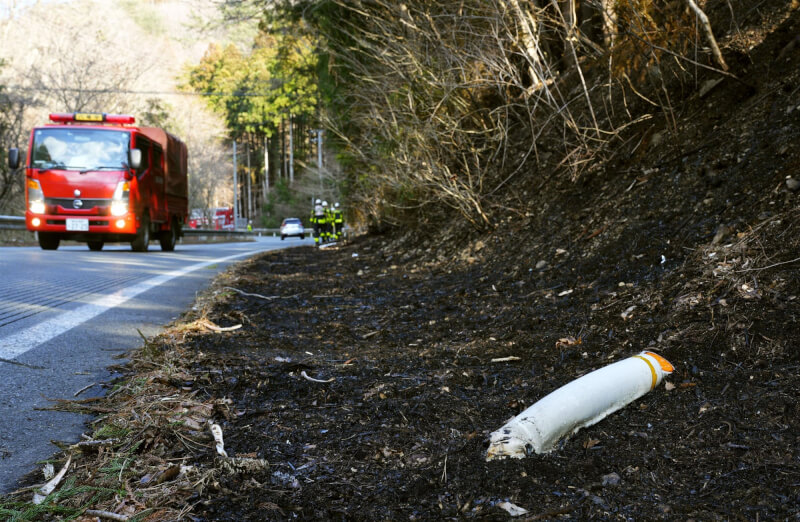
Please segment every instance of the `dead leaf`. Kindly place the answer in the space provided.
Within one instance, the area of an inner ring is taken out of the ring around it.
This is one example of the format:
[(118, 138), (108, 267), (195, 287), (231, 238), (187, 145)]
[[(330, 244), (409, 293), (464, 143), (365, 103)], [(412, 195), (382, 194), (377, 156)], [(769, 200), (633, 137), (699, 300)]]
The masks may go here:
[(174, 465), (156, 474), (154, 478), (154, 484), (160, 484), (167, 481), (177, 477), (180, 472), (180, 465)]
[(560, 348), (566, 346), (578, 345), (582, 344), (582, 338), (580, 337), (577, 338), (570, 336), (561, 338), (555, 343), (555, 348)]

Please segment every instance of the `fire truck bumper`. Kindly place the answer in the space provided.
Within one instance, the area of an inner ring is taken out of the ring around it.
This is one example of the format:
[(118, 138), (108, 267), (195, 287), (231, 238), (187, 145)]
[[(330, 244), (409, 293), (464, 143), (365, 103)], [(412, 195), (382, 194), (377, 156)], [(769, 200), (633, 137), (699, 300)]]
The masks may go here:
[(122, 217), (108, 216), (88, 216), (74, 215), (34, 214), (26, 211), (26, 224), (28, 230), (42, 232), (57, 233), (66, 239), (74, 237), (79, 237), (103, 235), (135, 235), (137, 230), (137, 221), (134, 214), (130, 213)]

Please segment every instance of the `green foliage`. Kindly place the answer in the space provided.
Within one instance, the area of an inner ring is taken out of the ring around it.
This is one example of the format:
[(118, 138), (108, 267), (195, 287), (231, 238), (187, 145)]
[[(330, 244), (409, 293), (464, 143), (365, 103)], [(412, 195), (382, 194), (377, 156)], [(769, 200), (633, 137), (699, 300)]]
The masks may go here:
[(85, 509), (103, 501), (110, 499), (119, 494), (121, 490), (105, 487), (82, 485), (75, 486), (75, 478), (69, 476), (58, 489), (49, 495), (41, 504), (35, 505), (30, 502), (6, 502), (0, 503), (0, 516), (4, 516), (3, 520), (16, 521), (63, 520), (70, 520), (78, 518)]
[(308, 212), (308, 202), (304, 196), (290, 187), (286, 180), (279, 180), (271, 189), (268, 197), (262, 208), (263, 212), (261, 226), (268, 228), (278, 228), (285, 217), (299, 217), (308, 226), (305, 219)]
[(120, 0), (120, 4), (128, 13), (137, 25), (147, 33), (152, 36), (159, 36), (165, 34), (166, 30), (161, 17), (157, 11), (153, 9), (149, 3), (135, 0)]
[(122, 438), (130, 433), (130, 429), (113, 425), (114, 424), (103, 424), (101, 428), (96, 431), (94, 435), (94, 439), (107, 439)]
[(313, 41), (302, 33), (288, 28), (275, 34), (260, 33), (252, 51), (246, 55), (232, 44), (222, 48), (216, 45), (210, 46), (200, 63), (186, 71), (182, 88), (196, 92), (209, 93), (206, 98), (211, 108), (222, 115), (232, 136), (254, 135), (272, 137), (281, 121), (291, 115), (302, 117), (315, 115), (318, 100), (315, 73), (317, 64)]
[(139, 112), (137, 116), (142, 126), (149, 126), (161, 128), (177, 135), (181, 134), (179, 130), (175, 126), (174, 122), (171, 117), (172, 106), (157, 98), (150, 98), (146, 100), (146, 107), (143, 111)]
[(280, 180), (275, 186), (270, 199), (274, 199), (282, 203), (287, 204), (294, 204), (296, 201), (295, 195), (288, 185), (285, 180)]

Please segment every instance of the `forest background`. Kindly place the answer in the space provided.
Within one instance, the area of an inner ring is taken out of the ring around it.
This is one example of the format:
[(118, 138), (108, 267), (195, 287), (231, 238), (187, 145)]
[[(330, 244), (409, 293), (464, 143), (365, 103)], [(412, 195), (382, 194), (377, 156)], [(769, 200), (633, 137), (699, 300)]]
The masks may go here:
[[(213, 2), (119, 0), (114, 2), (41, 0), (36, 2), (12, 0), (0, 10), (0, 214), (20, 215), (24, 210), (22, 173), (8, 170), (5, 155), (10, 146), (25, 149), (30, 127), (47, 123), (48, 112), (98, 112), (134, 114), (138, 125), (162, 127), (180, 137), (189, 145), (190, 206), (211, 215), (213, 207), (233, 207), (233, 142), (237, 142), (238, 216), (252, 220), (256, 226), (277, 226), (284, 216), (308, 212), (308, 190), (320, 197), (318, 175), (312, 188), (302, 185), (302, 172), (311, 169), (307, 157), (318, 154), (310, 149), (317, 136), (304, 133), (317, 109), (307, 63), (312, 47), (302, 42), (300, 52), (289, 50), (288, 38), (273, 38), (258, 29), (259, 18), (237, 12), (237, 20), (223, 16), (223, 5)], [(290, 142), (293, 131), (301, 135)]]
[[(493, 227), (493, 213), (510, 205), (504, 196), (512, 186), (521, 199), (513, 208), (525, 215), (524, 194), (553, 178), (575, 180), (608, 167), (609, 161), (647, 150), (679, 130), (676, 102), (690, 92), (708, 90), (724, 78), (734, 78), (718, 47), (717, 37), (724, 38), (728, 54), (747, 61), (747, 39), (737, 26), (758, 10), (743, 0), (654, 2), (650, 0), (464, 0), (457, 2), (354, 2), (327, 0), (185, 2), (177, 0), (94, 2), (8, 2), (0, 28), (3, 62), (0, 71), (0, 154), (22, 143), (30, 126), (42, 123), (49, 111), (135, 112), (141, 124), (163, 126), (189, 143), (192, 208), (206, 208), (233, 203), (231, 142), (239, 144), (239, 215), (271, 227), (288, 213), (305, 213), (312, 197), (345, 201), (350, 221), (378, 229), (431, 222), (454, 215), (478, 228)], [(23, 203), (21, 174), (10, 171), (0, 162), (0, 213), (21, 213)], [(316, 147), (324, 129), (324, 160)], [(792, 10), (796, 1), (772, 1)]]

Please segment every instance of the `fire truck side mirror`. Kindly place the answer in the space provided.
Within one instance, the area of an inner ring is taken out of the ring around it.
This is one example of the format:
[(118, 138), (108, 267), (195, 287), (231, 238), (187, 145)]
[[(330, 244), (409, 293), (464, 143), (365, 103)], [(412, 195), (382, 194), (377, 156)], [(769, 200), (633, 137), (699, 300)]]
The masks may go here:
[(130, 150), (129, 155), (129, 164), (132, 169), (137, 170), (141, 166), (142, 154), (140, 149), (135, 148)]
[(19, 149), (15, 148), (10, 148), (8, 152), (8, 165), (10, 169), (14, 170), (18, 168), (20, 162)]

